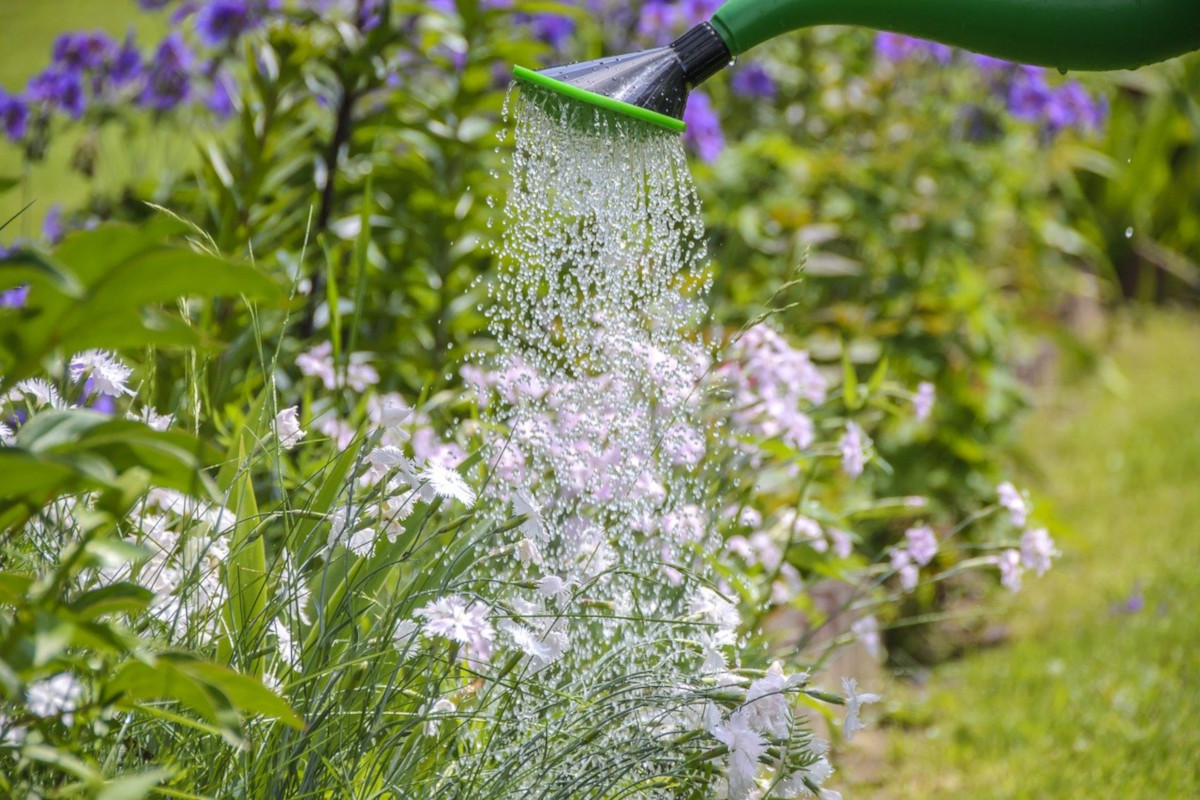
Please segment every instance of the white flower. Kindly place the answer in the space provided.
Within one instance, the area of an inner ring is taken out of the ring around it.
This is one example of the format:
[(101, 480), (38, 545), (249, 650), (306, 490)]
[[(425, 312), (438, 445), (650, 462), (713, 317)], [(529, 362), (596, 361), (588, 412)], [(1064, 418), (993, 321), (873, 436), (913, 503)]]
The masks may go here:
[(851, 477), (859, 477), (865, 468), (866, 456), (865, 448), (866, 436), (855, 422), (848, 422), (844, 433), (839, 442), (839, 447), (841, 451), (843, 471)]
[(332, 343), (327, 341), (313, 347), (296, 357), (296, 366), (303, 375), (318, 378), (327, 389), (331, 390), (336, 387), (336, 374), (332, 356)]
[(538, 591), (547, 597), (552, 598), (561, 598), (564, 594), (567, 587), (564, 581), (561, 577), (554, 575), (547, 575), (540, 580), (538, 586)]
[(12, 446), (15, 442), (15, 434), (13, 429), (6, 423), (0, 422), (0, 443), (6, 446)]
[(41, 378), (30, 378), (18, 382), (8, 395), (9, 401), (16, 402), (27, 396), (33, 397), (33, 408), (64, 408), (65, 404), (55, 386), (45, 379)]
[(934, 385), (929, 382), (921, 382), (913, 399), (914, 412), (917, 420), (922, 421), (926, 420), (929, 416), (935, 403), (936, 393)]
[(331, 509), (326, 516), (331, 525), (327, 545), (331, 549), (338, 545), (344, 546), (354, 554), (360, 556), (366, 555), (372, 551), (378, 537), (376, 532), (370, 528), (364, 528), (357, 530), (353, 530), (353, 521), (350, 509), (343, 505)]
[(518, 559), (523, 566), (527, 566), (531, 563), (540, 564), (543, 559), (537, 545), (532, 539), (525, 538), (516, 543), (516, 552)]
[(536, 540), (544, 542), (547, 538), (542, 517), (542, 508), (529, 496), (525, 492), (518, 491), (513, 494), (512, 503), (515, 514), (528, 517), (521, 525), (521, 529), (528, 536)]
[(700, 587), (693, 596), (689, 603), (689, 612), (716, 626), (722, 630), (734, 630), (740, 625), (741, 621), (740, 615), (735, 605), (724, 598), (715, 591), (707, 587)]
[(18, 747), (24, 742), (27, 732), (25, 728), (21, 726), (13, 724), (9, 717), (0, 712), (0, 747)]
[(394, 429), (401, 425), (413, 415), (414, 411), (397, 393), (369, 397), (367, 410), (369, 419), (376, 427), (388, 430)]
[(422, 494), (427, 500), (432, 500), (434, 496), (458, 500), (468, 506), (472, 506), (475, 502), (476, 496), (474, 492), (459, 473), (452, 468), (435, 462), (427, 462), (418, 477), (423, 481)]
[(367, 362), (372, 356), (368, 353), (352, 353), (346, 369), (346, 383), (353, 391), (361, 393), (378, 383), (380, 378), (376, 369)]
[(780, 784), (776, 791), (778, 798), (806, 798), (815, 796), (808, 785), (810, 783), (821, 791), (822, 800), (827, 796), (827, 790), (821, 790), (821, 786), (832, 774), (834, 770), (825, 756), (821, 755), (815, 762), (794, 772)]
[(861, 721), (859, 715), (861, 706), (881, 701), (881, 695), (870, 693), (858, 694), (856, 680), (852, 678), (843, 678), (842, 682), (847, 710), (846, 717), (843, 727), (843, 734), (847, 742), (851, 740), (854, 734), (865, 727)]
[(466, 646), (468, 659), (482, 661), (490, 657), (496, 633), (488, 620), (488, 607), (477, 600), (468, 606), (464, 598), (459, 595), (452, 595), (439, 599), (417, 611), (416, 615), (425, 619), (424, 631), (429, 635), (446, 638)]
[(389, 445), (373, 449), (366, 457), (366, 461), (369, 466), (362, 479), (365, 484), (375, 485), (394, 470), (409, 483), (414, 484), (418, 481), (411, 461), (405, 456), (399, 447)]
[(457, 708), (453, 701), (447, 698), (442, 698), (435, 702), (433, 706), (427, 710), (421, 709), (428, 716), (424, 728), (424, 735), (431, 737), (438, 735), (440, 725), (440, 719), (437, 715), (451, 714), (457, 711)]
[(529, 656), (536, 668), (541, 668), (559, 659), (569, 646), (569, 640), (565, 633), (554, 631), (548, 631), (540, 635), (531, 629), (512, 621), (506, 621), (499, 626), (509, 636), (516, 647)]
[(298, 414), (298, 406), (292, 406), (281, 411), (275, 416), (274, 427), (280, 446), (289, 451), (296, 446), (305, 435), (305, 431), (301, 429)]
[(1022, 576), (1021, 553), (1015, 549), (1009, 549), (997, 556), (993, 557), (993, 561), (999, 567), (1002, 585), (1011, 592), (1015, 593), (1021, 590)]
[(308, 606), (311, 599), (311, 591), (295, 564), (290, 552), (283, 550), (282, 555), (283, 566), (280, 577), (278, 591), (283, 596), (283, 600), (293, 607), (300, 620), (307, 625), (311, 625), (311, 618), (308, 610)]
[(755, 787), (760, 758), (767, 752), (768, 744), (764, 737), (749, 726), (747, 718), (740, 711), (734, 713), (724, 725), (715, 727), (711, 734), (728, 749), (729, 756), (728, 769), (729, 795), (732, 800), (745, 800)]
[(732, 630), (702, 631), (698, 638), (704, 659), (700, 669), (701, 674), (723, 673), (727, 667), (727, 661), (721, 648), (735, 645), (735, 635)]
[(302, 671), (299, 648), (292, 635), (289, 626), (277, 617), (269, 624), (269, 630), (277, 637), (277, 645), (280, 656), (287, 663), (297, 672)]
[(739, 709), (739, 713), (746, 716), (747, 724), (753, 729), (775, 738), (784, 738), (790, 735), (792, 716), (787, 690), (803, 683), (808, 675), (801, 673), (790, 677), (785, 675), (779, 662), (774, 662), (763, 677), (752, 682), (747, 690), (743, 706)]
[(1035, 571), (1040, 578), (1051, 566), (1051, 560), (1059, 555), (1053, 540), (1044, 528), (1028, 530), (1022, 535), (1020, 544), (1021, 560), (1024, 567)]
[(157, 413), (155, 409), (147, 406), (138, 413), (131, 411), (126, 414), (128, 419), (141, 422), (156, 431), (162, 432), (167, 430), (175, 421), (174, 415), (164, 415)]
[(926, 525), (909, 528), (905, 534), (908, 546), (908, 550), (913, 560), (920, 566), (925, 566), (936, 556), (938, 549), (937, 539), (932, 529)]
[(26, 694), (26, 705), (30, 713), (43, 718), (60, 716), (63, 723), (69, 727), (73, 724), (73, 712), (78, 707), (83, 691), (82, 687), (72, 674), (64, 672), (42, 681), (30, 685)]
[(136, 393), (125, 385), (132, 373), (132, 369), (119, 360), (115, 354), (100, 350), (90, 350), (76, 355), (71, 361), (70, 370), (72, 380), (77, 382), (87, 376), (93, 383), (92, 389), (95, 393), (114, 397)]
[(909, 551), (905, 549), (894, 549), (891, 555), (891, 566), (898, 573), (902, 588), (906, 591), (912, 591), (916, 586), (919, 580), (919, 568), (913, 561)]
[(392, 634), (393, 643), (397, 649), (402, 651), (407, 649), (413, 642), (420, 628), (414, 620), (398, 620)]
[(1023, 527), (1026, 523), (1029, 509), (1025, 500), (1011, 482), (1006, 482), (996, 487), (1000, 505), (1008, 510), (1012, 524), (1017, 527)]

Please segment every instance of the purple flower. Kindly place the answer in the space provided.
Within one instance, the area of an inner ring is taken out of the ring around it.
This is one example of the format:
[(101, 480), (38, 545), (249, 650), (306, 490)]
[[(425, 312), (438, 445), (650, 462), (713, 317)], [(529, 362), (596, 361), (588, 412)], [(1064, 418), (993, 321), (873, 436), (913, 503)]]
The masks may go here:
[(1015, 75), (1008, 92), (1008, 107), (1011, 114), (1018, 119), (1033, 121), (1041, 119), (1052, 92), (1044, 80), (1043, 70), (1035, 67), (1022, 66)]
[(50, 244), (56, 244), (63, 238), (64, 232), (62, 221), (62, 208), (60, 204), (55, 204), (50, 207), (43, 221), (42, 228), (42, 236), (45, 241)]
[(704, 91), (694, 91), (690, 97), (684, 115), (684, 121), (688, 126), (685, 135), (685, 141), (697, 154), (702, 161), (712, 162), (720, 155), (725, 145), (725, 139), (717, 116), (712, 106), (709, 96)]
[(1050, 132), (1056, 132), (1068, 127), (1079, 127), (1087, 129), (1099, 129), (1103, 124), (1106, 114), (1079, 83), (1072, 81), (1052, 92), (1046, 104), (1045, 111), (1046, 121)]
[(690, 27), (710, 19), (717, 10), (723, 4), (724, 0), (683, 0), (679, 4), (679, 14), (685, 24)]
[(68, 72), (75, 71), (99, 71), (108, 65), (117, 49), (117, 44), (111, 37), (101, 32), (67, 33), (58, 37), (53, 46), (52, 56), (54, 64)]
[(918, 40), (905, 36), (888, 32), (881, 32), (876, 35), (875, 42), (875, 50), (877, 55), (887, 60), (898, 61), (909, 58), (916, 52)]
[(531, 20), (531, 28), (536, 38), (547, 43), (556, 49), (562, 49), (570, 40), (575, 31), (575, 23), (570, 18), (556, 14), (539, 14), (533, 16)]
[(139, 99), (141, 105), (159, 111), (169, 111), (191, 96), (191, 78), (189, 72), (193, 58), (180, 33), (176, 32), (169, 35), (158, 48), (146, 71), (146, 84)]
[(971, 59), (977, 68), (986, 73), (1000, 72), (1011, 68), (1016, 65), (1009, 61), (982, 54), (972, 54)]
[(368, 32), (375, 29), (381, 24), (384, 7), (384, 0), (364, 0), (360, 8), (356, 22), (359, 29), (363, 32)]
[(247, 0), (211, 0), (199, 10), (196, 16), (197, 33), (202, 42), (211, 47), (218, 47), (235, 42), (242, 35), (258, 24), (259, 20)]
[(32, 78), (27, 88), (26, 96), (29, 102), (42, 104), (65, 111), (73, 118), (81, 118), (86, 106), (82, 82), (79, 73), (62, 72), (51, 67)]
[[(0, 293), (0, 308), (18, 308), (22, 307), (26, 304), (30, 286), (26, 284), (1, 292)], [(4, 248), (0, 245), (0, 258), (5, 257)]]
[(737, 94), (752, 98), (772, 99), (776, 96), (777, 88), (773, 79), (763, 67), (757, 64), (751, 64), (735, 72), (730, 85)]
[(905, 60), (911, 57), (930, 57), (939, 63), (945, 64), (951, 62), (954, 52), (953, 48), (943, 44), (893, 33), (882, 32), (876, 35), (875, 43), (876, 53), (882, 58), (893, 61)]
[(637, 25), (637, 32), (640, 37), (653, 43), (663, 45), (669, 43), (681, 18), (679, 7), (664, 0), (649, 0), (642, 6)]
[(212, 87), (205, 101), (206, 106), (220, 119), (228, 119), (235, 111), (233, 99), (229, 88), (232, 82), (229, 74), (222, 71), (217, 73), (214, 77)]
[(135, 43), (131, 32), (113, 59), (108, 75), (115, 85), (120, 86), (126, 85), (135, 81), (141, 76), (143, 67), (141, 54)]
[(28, 111), (28, 105), (22, 97), (14, 95), (9, 95), (0, 88), (0, 125), (8, 139), (15, 142), (23, 139), (27, 131)]

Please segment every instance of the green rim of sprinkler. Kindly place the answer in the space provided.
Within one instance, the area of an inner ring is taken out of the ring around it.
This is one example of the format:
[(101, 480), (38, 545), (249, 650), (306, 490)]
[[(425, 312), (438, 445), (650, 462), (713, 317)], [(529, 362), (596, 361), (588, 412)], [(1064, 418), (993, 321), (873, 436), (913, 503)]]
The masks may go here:
[(1200, 17), (1196, 0), (1107, 0), (1091, 4), (1077, 0), (727, 0), (708, 21), (696, 26), (665, 47), (535, 71), (515, 66), (516, 80), (546, 88), (558, 95), (639, 119), (678, 133), (687, 129), (682, 119), (688, 93), (752, 47), (787, 32), (818, 25), (855, 25), (928, 39), (1010, 61), (1052, 67), (1060, 71), (1126, 69), (1161, 61), (1200, 48)]
[(513, 67), (513, 75), (517, 80), (551, 90), (569, 98), (607, 110), (645, 121), (677, 133), (683, 133), (686, 129), (686, 123), (679, 119), (639, 106), (586, 90), (535, 71), (518, 65)]

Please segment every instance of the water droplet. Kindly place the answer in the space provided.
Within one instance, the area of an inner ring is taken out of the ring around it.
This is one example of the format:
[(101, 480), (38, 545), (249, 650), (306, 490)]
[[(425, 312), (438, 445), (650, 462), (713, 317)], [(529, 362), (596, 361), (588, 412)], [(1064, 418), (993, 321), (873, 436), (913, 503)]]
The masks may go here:
[(1134, 236), (1134, 228), (1131, 226), (1126, 228), (1125, 233), (1125, 238), (1130, 239)]

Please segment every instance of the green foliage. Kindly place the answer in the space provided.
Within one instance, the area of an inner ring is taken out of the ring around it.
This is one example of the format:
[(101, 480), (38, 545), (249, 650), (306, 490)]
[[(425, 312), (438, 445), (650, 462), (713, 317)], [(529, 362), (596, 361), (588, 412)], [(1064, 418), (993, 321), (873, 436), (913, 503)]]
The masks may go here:
[(28, 284), (31, 296), (23, 307), (0, 314), (0, 341), (4, 342), (0, 370), (5, 388), (41, 370), (46, 359), (56, 352), (69, 354), (95, 348), (122, 349), (150, 346), (194, 347), (209, 341), (191, 321), (163, 310), (160, 306), (191, 296), (215, 297), (237, 295), (255, 299), (276, 298), (279, 289), (266, 277), (251, 267), (236, 265), (195, 249), (170, 243), (192, 229), (170, 217), (159, 217), (140, 227), (113, 225), (73, 234), (49, 258), (30, 251), (20, 251), (0, 260), (0, 291)]
[(1200, 556), (1200, 499), (1194, 479), (1200, 470), (1200, 446), (1193, 415), (1200, 400), (1200, 375), (1177, 367), (1188, 359), (1200, 330), (1193, 319), (1155, 314), (1124, 333), (1108, 381), (1098, 377), (1048, 393), (1026, 436), (1043, 489), (1038, 499), (1055, 507), (1065, 552), (1060, 575), (1026, 591), (1005, 617), (1016, 639), (1010, 647), (981, 653), (935, 670), (926, 689), (900, 693), (889, 714), (894, 725), (871, 754), (887, 759), (885, 786), (857, 785), (854, 795), (868, 798), (943, 797), (1011, 798), (1113, 796), (1136, 798), (1195, 796), (1200, 790), (1200, 741), (1192, 721), (1200, 712), (1196, 693), (1195, 608), (1200, 596), (1195, 566)]

